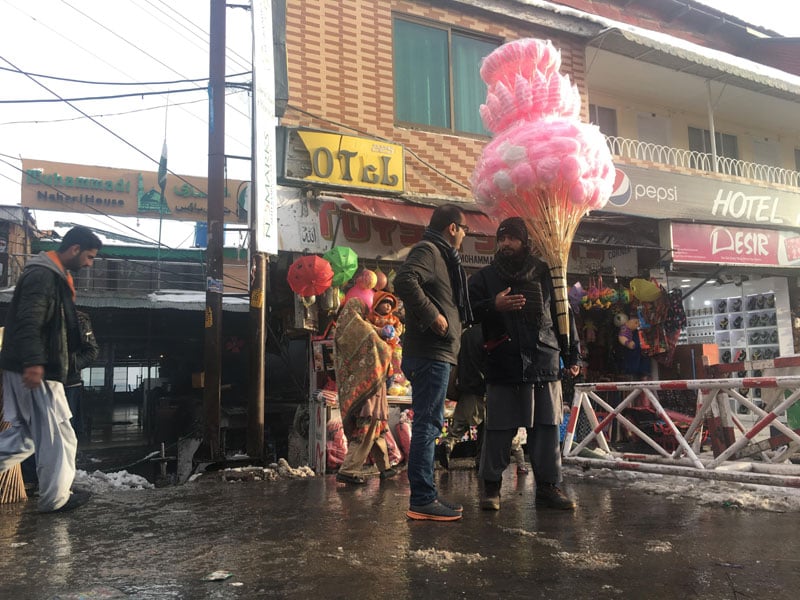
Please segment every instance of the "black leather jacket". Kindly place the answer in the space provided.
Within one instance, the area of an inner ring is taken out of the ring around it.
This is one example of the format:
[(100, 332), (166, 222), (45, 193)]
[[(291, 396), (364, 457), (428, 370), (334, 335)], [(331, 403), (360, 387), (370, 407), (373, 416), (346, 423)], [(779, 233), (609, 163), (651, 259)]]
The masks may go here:
[[(546, 263), (537, 258), (532, 281), (521, 283), (512, 283), (504, 279), (494, 263), (478, 271), (469, 279), (469, 293), (475, 320), (482, 323), (486, 353), (486, 380), (490, 383), (515, 384), (557, 381), (560, 377), (561, 367), (560, 363), (561, 353), (559, 338), (557, 334), (553, 283)], [(499, 312), (494, 308), (496, 294), (511, 286), (511, 294), (521, 293), (526, 294), (528, 311)], [(564, 359), (564, 366), (569, 367), (579, 363), (579, 341), (576, 326), (571, 318), (570, 344)], [(541, 287), (541, 302), (537, 299), (534, 306), (530, 299), (530, 288), (538, 282)]]

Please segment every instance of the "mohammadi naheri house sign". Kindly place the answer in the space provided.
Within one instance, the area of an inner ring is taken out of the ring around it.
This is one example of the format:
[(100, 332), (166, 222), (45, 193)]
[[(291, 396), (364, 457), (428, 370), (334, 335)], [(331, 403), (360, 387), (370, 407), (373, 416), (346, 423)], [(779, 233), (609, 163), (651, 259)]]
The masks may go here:
[[(200, 177), (169, 175), (162, 199), (157, 172), (139, 171), (27, 159), (22, 159), (23, 173), (21, 189), (21, 205), (33, 209), (119, 216), (130, 216), (188, 221), (206, 221), (208, 212), (207, 179)], [(227, 179), (224, 203), (225, 222), (247, 223), (246, 187), (248, 182)]]

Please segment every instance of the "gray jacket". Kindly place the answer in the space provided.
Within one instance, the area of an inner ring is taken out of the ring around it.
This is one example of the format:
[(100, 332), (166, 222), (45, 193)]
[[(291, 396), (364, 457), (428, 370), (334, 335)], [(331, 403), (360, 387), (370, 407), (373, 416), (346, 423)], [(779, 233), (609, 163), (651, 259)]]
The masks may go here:
[[(406, 315), (406, 329), (403, 339), (403, 356), (427, 359), (457, 364), (462, 327), (458, 309), (456, 305), (446, 262), (439, 249), (431, 242), (421, 241), (411, 249), (405, 261), (398, 271), (394, 281), (394, 289), (396, 294), (404, 303)], [(443, 314), (448, 321), (448, 332), (443, 336), (439, 336), (429, 328), (439, 314)]]

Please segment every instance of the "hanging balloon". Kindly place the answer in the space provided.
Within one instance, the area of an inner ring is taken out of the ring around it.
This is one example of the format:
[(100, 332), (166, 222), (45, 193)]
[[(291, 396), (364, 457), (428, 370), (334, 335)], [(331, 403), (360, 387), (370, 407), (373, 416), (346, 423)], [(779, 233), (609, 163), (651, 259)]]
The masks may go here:
[(366, 289), (374, 289), (377, 283), (377, 275), (373, 271), (368, 269), (364, 269), (358, 277), (357, 285)]
[(352, 298), (360, 298), (370, 311), (372, 307), (374, 298), (374, 290), (357, 285), (354, 285), (345, 295), (345, 303)]
[(333, 286), (341, 287), (351, 279), (358, 269), (358, 265), (357, 254), (349, 247), (335, 246), (329, 250), (323, 256), (331, 265), (334, 274), (332, 282)]
[(377, 282), (375, 286), (375, 291), (380, 291), (384, 290), (388, 282), (388, 279), (386, 275), (381, 269), (380, 267), (377, 267), (374, 272), (375, 272), (377, 278)]

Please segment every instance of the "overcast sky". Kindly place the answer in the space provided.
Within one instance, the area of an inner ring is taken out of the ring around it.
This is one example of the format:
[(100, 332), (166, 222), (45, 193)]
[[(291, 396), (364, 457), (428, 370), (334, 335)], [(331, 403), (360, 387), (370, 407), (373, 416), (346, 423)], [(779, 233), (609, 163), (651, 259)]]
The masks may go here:
[[(181, 81), (208, 77), (209, 0), (0, 0), (0, 122), (0, 204), (19, 203), (19, 157), (81, 164), (156, 171), (165, 131), (169, 150), (169, 169), (181, 175), (207, 175), (208, 136), (206, 82)], [(706, 3), (786, 35), (799, 35), (800, 2), (793, 0), (703, 0)], [(249, 98), (245, 91), (229, 89), (226, 116), (226, 155), (250, 155)], [(250, 24), (247, 10), (227, 9), (228, 75), (250, 71)], [(154, 240), (158, 224), (149, 220), (92, 218), (87, 225), (131, 235), (137, 232)], [(166, 221), (162, 238), (168, 246), (191, 245), (192, 225)], [(249, 181), (250, 162), (232, 159), (228, 161), (228, 177)], [(35, 216), (41, 229), (50, 227), (55, 220), (73, 220), (73, 215), (38, 210)], [(62, 102), (19, 102), (23, 100), (51, 100), (139, 93), (127, 98), (73, 102), (74, 107)], [(15, 68), (30, 74), (110, 84), (77, 83), (42, 77), (31, 78), (14, 72)], [(140, 94), (169, 89), (170, 95), (144, 96)], [(248, 74), (230, 79), (249, 82)], [(97, 124), (74, 108), (94, 117)]]

